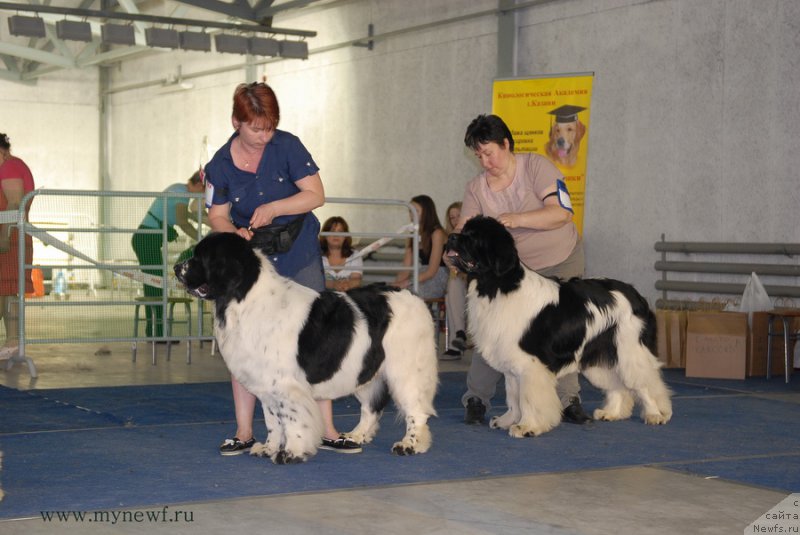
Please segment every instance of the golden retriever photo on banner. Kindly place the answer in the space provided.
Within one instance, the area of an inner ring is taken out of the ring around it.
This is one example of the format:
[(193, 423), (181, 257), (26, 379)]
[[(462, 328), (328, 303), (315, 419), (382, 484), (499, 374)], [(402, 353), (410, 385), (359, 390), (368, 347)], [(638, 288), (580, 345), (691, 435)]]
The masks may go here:
[(581, 141), (586, 133), (586, 127), (578, 118), (577, 114), (587, 108), (571, 105), (564, 105), (548, 113), (555, 116), (555, 121), (550, 128), (549, 139), (545, 146), (545, 152), (552, 161), (563, 166), (574, 166), (577, 159)]

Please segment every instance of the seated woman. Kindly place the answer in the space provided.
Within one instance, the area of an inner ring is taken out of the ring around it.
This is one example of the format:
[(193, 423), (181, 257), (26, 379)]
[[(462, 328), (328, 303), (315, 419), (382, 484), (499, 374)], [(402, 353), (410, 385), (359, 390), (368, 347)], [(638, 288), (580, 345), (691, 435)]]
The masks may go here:
[[(361, 285), (363, 272), (363, 262), (361, 257), (350, 259), (354, 252), (352, 245), (352, 238), (348, 236), (319, 236), (320, 244), (325, 275), (325, 288), (340, 291), (346, 291)], [(334, 216), (326, 220), (322, 227), (321, 232), (349, 232), (349, 227), (344, 217)]]
[[(428, 195), (419, 195), (411, 199), (419, 214), (419, 233), (420, 237), (419, 250), (419, 288), (418, 295), (424, 299), (442, 298), (445, 294), (449, 275), (449, 271), (443, 260), (443, 252), (447, 236), (438, 218), (434, 201)], [(403, 271), (398, 274), (393, 285), (403, 288), (411, 288), (411, 271)], [(411, 239), (406, 245), (403, 266), (410, 267), (413, 263), (413, 253)]]

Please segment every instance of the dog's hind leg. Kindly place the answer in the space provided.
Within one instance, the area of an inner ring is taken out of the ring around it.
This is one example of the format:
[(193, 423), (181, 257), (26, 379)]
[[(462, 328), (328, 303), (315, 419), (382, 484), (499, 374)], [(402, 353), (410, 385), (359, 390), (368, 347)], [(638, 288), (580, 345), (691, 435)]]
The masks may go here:
[[(392, 305), (396, 315), (387, 331), (383, 343), (386, 353), (382, 374), (388, 386), (390, 394), (406, 423), (406, 432), (402, 440), (393, 444), (392, 451), (399, 455), (408, 455), (427, 452), (433, 442), (427, 422), (428, 418), (436, 415), (433, 403), (438, 381), (438, 364), (433, 325), (429, 311), (423, 301), (404, 291), (393, 296), (393, 300), (398, 299), (397, 306)], [(406, 301), (404, 306), (400, 300)]]
[(668, 423), (672, 416), (671, 392), (664, 382), (660, 369), (661, 364), (649, 349), (638, 342), (629, 346), (628, 352), (624, 353), (620, 348), (620, 357), (617, 370), (626, 387), (635, 392), (642, 406), (641, 417), (646, 424), (657, 425)]
[(632, 414), (634, 403), (634, 399), (631, 393), (617, 373), (616, 370), (602, 367), (593, 367), (583, 370), (583, 375), (596, 387), (604, 391), (605, 401), (602, 407), (595, 410), (593, 415), (596, 420), (613, 421), (628, 419)]
[(432, 436), (427, 423), (428, 418), (436, 414), (433, 405), (436, 382), (425, 378), (414, 377), (412, 381), (407, 375), (402, 381), (397, 378), (389, 386), (392, 397), (406, 423), (406, 431), (402, 440), (394, 444), (392, 448), (393, 453), (400, 455), (412, 455), (428, 451), (432, 443)]
[(672, 416), (671, 392), (664, 382), (660, 370), (660, 365), (655, 357), (650, 354), (649, 359), (643, 365), (644, 370), (639, 371), (635, 381), (630, 381), (630, 387), (635, 391), (642, 406), (641, 417), (646, 424), (655, 425), (666, 424)]
[(414, 414), (405, 414), (406, 432), (402, 440), (393, 444), (392, 452), (398, 455), (410, 455), (424, 453), (428, 451), (432, 443), (432, 436), (429, 428), (427, 424), (428, 415), (422, 412)]
[(373, 380), (360, 388), (354, 393), (360, 404), (360, 420), (354, 429), (349, 432), (343, 434), (347, 437), (360, 444), (366, 444), (371, 442), (379, 429), (379, 422), (385, 407), (388, 403), (390, 398), (388, 388), (384, 380), (380, 377), (375, 377)]

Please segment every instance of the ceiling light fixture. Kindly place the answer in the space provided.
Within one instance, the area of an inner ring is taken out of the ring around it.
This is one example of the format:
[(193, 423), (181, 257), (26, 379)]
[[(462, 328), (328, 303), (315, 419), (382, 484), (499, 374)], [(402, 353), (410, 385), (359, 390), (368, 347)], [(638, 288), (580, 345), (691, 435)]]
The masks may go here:
[(81, 21), (61, 20), (56, 22), (56, 33), (59, 39), (87, 42), (92, 42), (92, 37), (91, 26), (89, 22)]
[(180, 49), (185, 50), (200, 51), (207, 52), (211, 51), (211, 39), (209, 34), (202, 32), (182, 31), (184, 32), (179, 32), (179, 37)]
[(215, 36), (215, 47), (217, 52), (243, 54), (248, 54), (249, 50), (247, 38), (242, 36), (227, 34), (219, 34)]
[(147, 45), (151, 47), (156, 47), (176, 49), (180, 48), (180, 42), (177, 30), (152, 27), (145, 29), (145, 40)]
[(19, 15), (13, 15), (8, 18), (8, 24), (10, 33), (15, 36), (34, 37), (45, 37), (45, 27), (44, 20), (38, 17), (31, 17)]
[(308, 59), (308, 43), (304, 41), (289, 41), (285, 40), (280, 42), (280, 56), (286, 58), (300, 59), (304, 60)]
[(253, 55), (274, 57), (279, 55), (280, 51), (280, 44), (278, 40), (265, 38), (251, 37), (248, 41), (248, 45), (249, 53)]
[(108, 23), (101, 26), (101, 38), (104, 44), (115, 44), (131, 46), (135, 44), (134, 26), (111, 24)]

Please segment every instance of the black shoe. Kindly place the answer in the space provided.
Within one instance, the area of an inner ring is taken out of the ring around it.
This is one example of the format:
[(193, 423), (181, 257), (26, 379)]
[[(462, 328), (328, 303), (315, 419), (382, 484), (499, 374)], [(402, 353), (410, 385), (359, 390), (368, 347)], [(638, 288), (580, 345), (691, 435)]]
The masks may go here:
[(361, 453), (362, 449), (361, 445), (351, 439), (341, 435), (338, 439), (333, 439), (323, 438), (322, 443), (319, 447), (319, 449), (334, 451), (340, 453), (344, 453), (348, 454), (353, 453)]
[(230, 456), (239, 455), (249, 450), (255, 443), (254, 437), (244, 442), (235, 437), (232, 439), (226, 439), (219, 448), (220, 454), (224, 456)]
[(580, 399), (576, 397), (570, 398), (570, 405), (563, 409), (562, 417), (562, 421), (577, 424), (584, 424), (593, 421), (592, 417), (586, 413), (581, 405)]
[(452, 340), (450, 345), (454, 348), (464, 352), (468, 347), (466, 334), (463, 330), (459, 330), (456, 334), (456, 337)]
[(460, 359), (462, 355), (462, 351), (455, 349), (449, 349), (443, 353), (439, 358), (439, 360), (446, 361), (451, 361)]
[(482, 424), (485, 420), (486, 406), (478, 398), (470, 397), (467, 402), (464, 420), (466, 424)]

